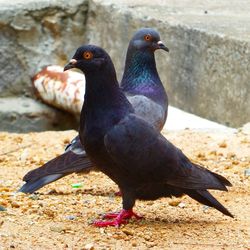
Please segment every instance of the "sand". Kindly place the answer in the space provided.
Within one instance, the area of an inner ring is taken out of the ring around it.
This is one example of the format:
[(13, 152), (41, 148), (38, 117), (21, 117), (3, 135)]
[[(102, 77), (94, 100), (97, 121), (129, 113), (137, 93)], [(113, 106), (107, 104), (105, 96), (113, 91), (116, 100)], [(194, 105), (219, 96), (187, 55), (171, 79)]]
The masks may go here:
[[(165, 136), (181, 149), (189, 158), (213, 171), (221, 174), (230, 180), (234, 186), (228, 192), (210, 191), (235, 215), (234, 219), (223, 215), (214, 209), (203, 206), (186, 196), (177, 199), (163, 198), (156, 201), (137, 201), (134, 210), (145, 218), (141, 220), (131, 220), (129, 224), (116, 228), (97, 228), (90, 224), (106, 212), (118, 211), (121, 207), (121, 198), (113, 195), (118, 190), (116, 184), (99, 172), (92, 172), (86, 175), (73, 174), (43, 188), (36, 194), (31, 195), (14, 193), (22, 184), (22, 177), (30, 170), (38, 167), (45, 162), (62, 153), (66, 144), (76, 135), (75, 131), (33, 133), (25, 134), (18, 134), (0, 133), (0, 205), (7, 211), (0, 211), (0, 249), (141, 249), (250, 249), (250, 176), (245, 175), (245, 170), (250, 168), (250, 134), (243, 131), (232, 133), (187, 130), (172, 132), (164, 132)], [(80, 183), (80, 188), (72, 188), (72, 183)]]

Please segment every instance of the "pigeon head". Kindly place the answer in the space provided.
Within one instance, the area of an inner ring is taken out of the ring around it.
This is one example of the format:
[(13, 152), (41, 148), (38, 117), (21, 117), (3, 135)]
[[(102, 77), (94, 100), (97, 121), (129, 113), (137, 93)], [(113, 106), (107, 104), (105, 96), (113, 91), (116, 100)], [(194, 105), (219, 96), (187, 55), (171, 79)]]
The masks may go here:
[(131, 40), (129, 45), (130, 49), (134, 48), (135, 50), (148, 51), (153, 52), (158, 49), (161, 49), (166, 51), (169, 52), (169, 50), (163, 43), (160, 38), (160, 37), (159, 33), (155, 30), (151, 28), (143, 28), (141, 29), (140, 29), (136, 32)]
[(85, 74), (99, 70), (103, 67), (110, 65), (113, 65), (111, 60), (109, 56), (104, 49), (101, 48), (97, 46), (91, 45), (83, 45), (77, 49), (74, 55), (67, 65), (64, 67), (64, 71), (74, 68), (78, 68), (79, 69)]
[(154, 52), (160, 49), (164, 50), (168, 52), (169, 50), (163, 43), (160, 39), (159, 33), (155, 30), (151, 28), (142, 28), (137, 31), (132, 38), (129, 44), (127, 52), (124, 72), (121, 83), (121, 87), (123, 91), (131, 95), (137, 95), (137, 94), (146, 96), (151, 99), (164, 106), (167, 105), (167, 97), (163, 86), (157, 71)]

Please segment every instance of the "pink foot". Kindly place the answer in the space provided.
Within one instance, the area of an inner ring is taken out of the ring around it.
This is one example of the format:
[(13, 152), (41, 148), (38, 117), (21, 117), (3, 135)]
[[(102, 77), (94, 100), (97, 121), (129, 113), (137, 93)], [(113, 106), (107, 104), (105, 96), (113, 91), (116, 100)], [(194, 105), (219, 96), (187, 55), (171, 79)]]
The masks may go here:
[(116, 192), (115, 191), (115, 196), (122, 196), (122, 192), (120, 191)]
[(94, 225), (98, 227), (102, 227), (113, 226), (119, 227), (121, 224), (125, 224), (128, 223), (128, 219), (134, 217), (137, 219), (141, 219), (142, 217), (133, 212), (133, 210), (132, 209), (128, 210), (122, 209), (121, 212), (117, 213), (110, 213), (105, 215), (104, 218), (109, 219), (113, 219), (115, 220), (107, 221), (98, 221), (94, 222)]
[[(126, 211), (126, 214), (124, 214), (123, 219), (129, 219), (134, 216), (137, 219), (141, 219), (144, 217), (137, 215), (137, 214), (132, 211), (134, 210), (123, 210)], [(103, 218), (106, 219), (113, 219), (118, 217), (121, 212), (116, 212), (112, 213), (108, 213), (103, 215)]]
[(115, 212), (113, 213), (108, 213), (103, 215), (103, 218), (106, 219), (112, 219), (116, 218), (119, 214), (119, 212)]

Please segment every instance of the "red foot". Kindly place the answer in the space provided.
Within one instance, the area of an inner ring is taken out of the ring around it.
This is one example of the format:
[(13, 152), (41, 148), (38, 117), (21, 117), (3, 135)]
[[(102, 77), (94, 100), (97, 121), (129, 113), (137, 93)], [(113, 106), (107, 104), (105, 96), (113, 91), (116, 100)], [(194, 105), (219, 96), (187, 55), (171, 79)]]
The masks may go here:
[(115, 196), (122, 196), (122, 192), (120, 191), (116, 192), (115, 191)]
[(109, 219), (113, 219), (115, 220), (107, 221), (98, 221), (94, 222), (94, 225), (98, 227), (102, 227), (113, 226), (119, 227), (121, 224), (125, 224), (128, 223), (128, 219), (135, 217), (136, 219), (140, 219), (143, 218), (132, 211), (134, 210), (128, 210), (122, 209), (121, 212), (117, 213), (110, 213), (105, 215), (104, 218)]
[[(124, 210), (125, 211), (126, 211), (126, 214), (124, 214), (123, 219), (129, 219), (134, 216), (137, 219), (141, 219), (144, 217), (137, 215), (137, 214), (133, 212), (133, 210)], [(103, 218), (106, 219), (113, 219), (118, 217), (119, 215), (120, 214), (121, 214), (123, 210), (121, 211), (121, 212), (108, 213), (103, 215)]]

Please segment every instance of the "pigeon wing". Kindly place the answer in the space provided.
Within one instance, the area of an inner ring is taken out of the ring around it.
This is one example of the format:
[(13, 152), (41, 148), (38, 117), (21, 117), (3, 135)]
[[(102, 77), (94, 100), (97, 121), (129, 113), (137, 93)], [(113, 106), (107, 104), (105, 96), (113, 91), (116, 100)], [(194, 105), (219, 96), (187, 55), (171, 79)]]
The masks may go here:
[(113, 160), (138, 182), (162, 182), (177, 187), (189, 189), (212, 189), (227, 190), (225, 186), (230, 185), (230, 184), (225, 178), (213, 173), (206, 169), (190, 162), (181, 151), (156, 131), (150, 125), (140, 118), (133, 114), (131, 114), (121, 121), (111, 130), (107, 133), (104, 139), (104, 143), (109, 154)]

